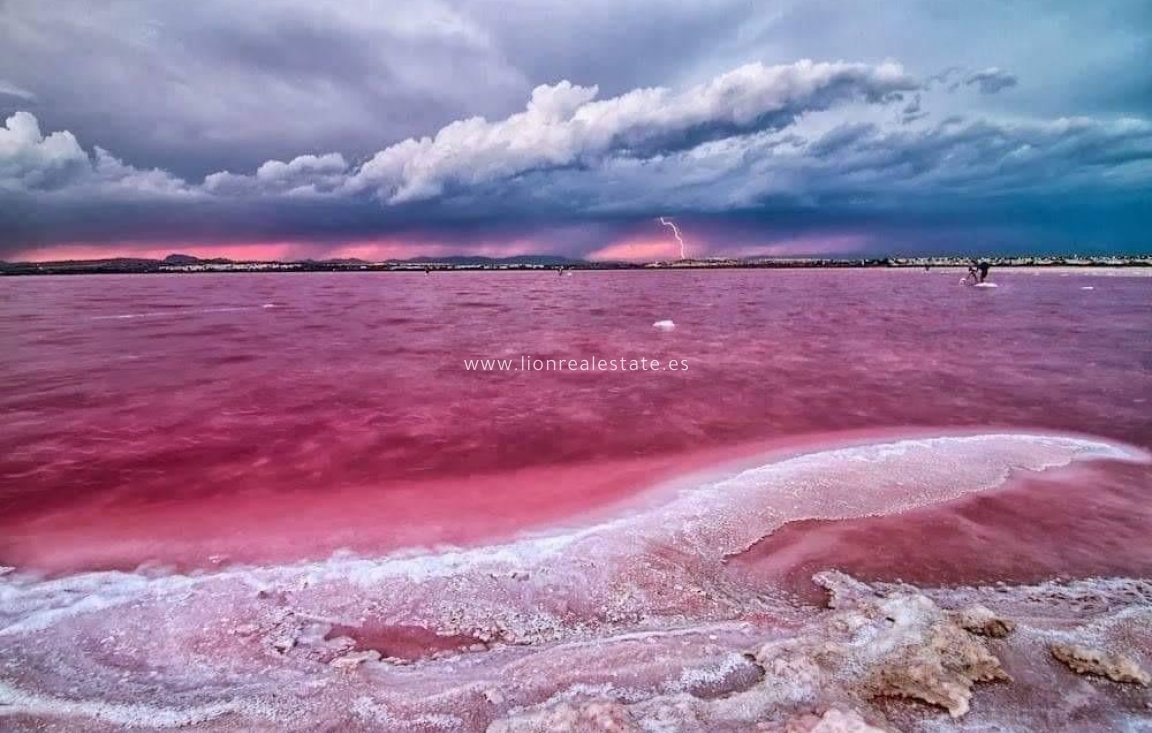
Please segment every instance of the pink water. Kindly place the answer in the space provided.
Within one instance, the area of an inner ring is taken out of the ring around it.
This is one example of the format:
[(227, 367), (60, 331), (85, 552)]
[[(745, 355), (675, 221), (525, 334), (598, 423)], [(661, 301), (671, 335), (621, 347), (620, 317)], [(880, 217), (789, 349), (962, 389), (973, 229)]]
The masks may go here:
[[(1087, 433), (1152, 448), (1152, 279), (1006, 274), (995, 292), (958, 288), (952, 275), (916, 272), (734, 272), (533, 274), (349, 274), (105, 277), (4, 280), (0, 305), (0, 487), (0, 562), (68, 569), (134, 565), (147, 558), (200, 564), (210, 556), (315, 555), (343, 546), (364, 549), (480, 539), (601, 507), (677, 469), (776, 441), (821, 442), (825, 433), (874, 429), (1011, 427)], [(467, 372), (465, 358), (686, 359), (688, 372)], [(678, 323), (670, 333), (650, 327), (661, 318)]]
[[(941, 271), (687, 271), (578, 273), (294, 274), (0, 278), (0, 564), (69, 579), (156, 562), (174, 572), (219, 572), (221, 588), (236, 582), (226, 569), (257, 566), (272, 577), (343, 551), (356, 558), (439, 557), (452, 566), (450, 587), (389, 580), (372, 596), (391, 595), (387, 623), (368, 622), (343, 574), (364, 570), (321, 565), (329, 593), (309, 600), (339, 617), (342, 636), (393, 640), (398, 658), (479, 638), (443, 606), (474, 594), (519, 614), (539, 611), (560, 629), (625, 623), (598, 608), (599, 598), (620, 600), (623, 586), (647, 589), (636, 618), (766, 623), (763, 609), (739, 602), (725, 610), (681, 592), (651, 588), (644, 572), (697, 584), (719, 572), (733, 598), (749, 590), (819, 604), (811, 574), (835, 566), (868, 580), (905, 580), (929, 586), (1101, 576), (1152, 578), (1152, 468), (1139, 453), (1152, 448), (1152, 277), (996, 271), (995, 291), (957, 287), (955, 274)], [(548, 589), (490, 587), (457, 564), (456, 548), (482, 548), (598, 527), (574, 542), (597, 562), (532, 549), (531, 572), (556, 575)], [(463, 360), (523, 356), (542, 359), (683, 359), (688, 371), (580, 372), (468, 371)], [(836, 453), (840, 447), (913, 444), (908, 458)], [(0, 603), (0, 616), (18, 627), (36, 614)], [(233, 594), (216, 589), (208, 600), (243, 618)], [(564, 583), (576, 566), (587, 584), (588, 600)], [(461, 729), (481, 729), (493, 714), (472, 711)], [(58, 687), (32, 674), (16, 679), (24, 687)], [(762, 466), (766, 483), (753, 485), (741, 471)], [(32, 670), (32, 646), (8, 649)], [(183, 651), (210, 642), (180, 636)], [(95, 631), (70, 629), (75, 645)], [(1040, 446), (1038, 435), (1070, 442)]]

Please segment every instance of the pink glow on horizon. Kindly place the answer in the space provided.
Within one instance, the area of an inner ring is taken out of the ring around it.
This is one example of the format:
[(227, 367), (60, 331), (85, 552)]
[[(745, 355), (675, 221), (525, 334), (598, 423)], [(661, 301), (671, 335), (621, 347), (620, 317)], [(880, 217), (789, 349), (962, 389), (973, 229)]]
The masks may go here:
[[(736, 247), (711, 247), (708, 239), (697, 240), (697, 252), (689, 251), (689, 258), (726, 257), (792, 257), (841, 255), (859, 251), (871, 241), (871, 237), (861, 234), (834, 234), (830, 235), (813, 235), (770, 241), (760, 244), (742, 244)], [(656, 238), (629, 238), (613, 243), (594, 251), (586, 257), (591, 260), (641, 262), (654, 261), (666, 261), (679, 259), (679, 244), (673, 239), (660, 237)]]
[(356, 258), (372, 261), (428, 256), (472, 255), (498, 257), (547, 252), (550, 246), (544, 241), (524, 237), (508, 239), (485, 237), (454, 242), (434, 238), (394, 237), (350, 241), (338, 244), (302, 241), (217, 243), (213, 244), (181, 243), (125, 242), (117, 244), (97, 244), (75, 243), (23, 250), (12, 255), (11, 260), (41, 262), (77, 259), (139, 258), (161, 259), (175, 252), (203, 258), (222, 258), (254, 261), (271, 260)]
[[(354, 258), (371, 262), (418, 257), (483, 256), (496, 258), (530, 254), (545, 254), (556, 251), (548, 236), (504, 238), (482, 235), (470, 240), (450, 241), (434, 238), (403, 237), (368, 239), (335, 244), (290, 241), (222, 243), (216, 244), (129, 242), (118, 244), (66, 244), (26, 250), (11, 255), (11, 260), (37, 262), (104, 259), (120, 257), (158, 259), (177, 253), (208, 259), (225, 258), (240, 261), (256, 261)], [(808, 235), (753, 244), (742, 238), (715, 234), (695, 240), (690, 257), (787, 257), (844, 255), (860, 251), (873, 239), (865, 234)], [(641, 262), (677, 260), (680, 256), (677, 241), (661, 232), (626, 236), (584, 255), (588, 260)]]
[(406, 259), (420, 256), (445, 257), (456, 255), (486, 256), (495, 258), (547, 252), (549, 248), (544, 242), (523, 238), (509, 240), (481, 239), (471, 242), (456, 243), (432, 240), (398, 238), (356, 241), (334, 246), (321, 243), (291, 242), (268, 242), (213, 244), (176, 243), (158, 244), (151, 243), (97, 244), (65, 244), (16, 252), (10, 258), (15, 261), (44, 262), (71, 260), (92, 260), (118, 258), (162, 259), (174, 253), (190, 255), (204, 259), (223, 258), (240, 261), (258, 261), (355, 258), (372, 262), (393, 259)]
[(131, 243), (123, 245), (67, 244), (21, 251), (11, 255), (14, 261), (42, 262), (123, 258), (161, 259), (175, 253), (184, 254), (206, 259), (225, 258), (236, 260), (266, 260), (289, 259), (308, 256), (302, 245), (287, 242), (214, 244), (209, 245), (172, 243), (168, 244), (141, 244)]
[(679, 246), (674, 239), (670, 241), (663, 237), (656, 239), (629, 239), (609, 245), (594, 251), (587, 255), (587, 259), (603, 261), (628, 261), (637, 262), (661, 260), (673, 260), (679, 258)]

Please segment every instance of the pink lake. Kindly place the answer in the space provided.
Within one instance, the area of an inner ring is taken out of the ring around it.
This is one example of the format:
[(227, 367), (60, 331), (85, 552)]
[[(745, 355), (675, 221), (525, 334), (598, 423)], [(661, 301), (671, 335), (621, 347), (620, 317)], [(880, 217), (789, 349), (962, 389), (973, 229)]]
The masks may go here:
[[(951, 273), (911, 271), (729, 271), (637, 273), (514, 273), (235, 275), (7, 279), (0, 282), (0, 409), (5, 417), (0, 432), (0, 563), (58, 570), (132, 566), (149, 559), (200, 565), (212, 558), (295, 560), (345, 547), (366, 551), (487, 539), (609, 507), (665, 475), (781, 445), (836, 442), (835, 434), (1008, 428), (1091, 434), (1152, 449), (1152, 279), (998, 272), (999, 290), (959, 289)], [(522, 357), (684, 360), (688, 371), (584, 372), (468, 372), (465, 359)], [(1063, 496), (1058, 505), (1079, 520), (1100, 498), (1083, 496), (1084, 507)], [(662, 318), (676, 321), (671, 332), (651, 327)]]
[[(572, 662), (570, 640), (634, 629), (697, 628), (713, 644), (739, 646), (748, 629), (793, 629), (824, 601), (811, 576), (832, 567), (869, 582), (905, 581), (934, 588), (1152, 576), (1152, 278), (1113, 272), (993, 271), (997, 289), (960, 288), (952, 271), (735, 270), (638, 272), (267, 274), (0, 278), (0, 562), (18, 576), (7, 601), (0, 595), (0, 652), (25, 670), (7, 682), (52, 700), (12, 719), (30, 731), (46, 720), (82, 720), (75, 730), (103, 730), (155, 696), (144, 689), (111, 693), (100, 679), (151, 672), (165, 691), (196, 689), (165, 712), (208, 730), (287, 730), (286, 718), (219, 706), (214, 689), (269, 704), (252, 649), (221, 643), (206, 619), (271, 623), (236, 590), (248, 582), (319, 618), (345, 636), (406, 658), (490, 643), (482, 629), (459, 618), (506, 613), (509, 644), (535, 645), (525, 614), (546, 615), (551, 657), (530, 656), (556, 676), (517, 705), (542, 704), (574, 684), (558, 671), (604, 662)], [(410, 664), (388, 705), (417, 730), (442, 730), (419, 716), (456, 715), (459, 730), (482, 730), (507, 711), (460, 693), (443, 711), (421, 702), (449, 673)], [(688, 368), (635, 371), (473, 371), (465, 359), (674, 359)], [(139, 638), (120, 662), (89, 646), (129, 607), (142, 628), (162, 623), (167, 652)], [(78, 684), (120, 718), (79, 713), (59, 703), (59, 691)], [(73, 675), (53, 672), (47, 650), (59, 643), (82, 652)], [(341, 730), (397, 730), (366, 714), (350, 713)], [(205, 616), (170, 617), (193, 584)], [(159, 658), (195, 652), (194, 672), (169, 670)], [(1084, 730), (1106, 730), (1121, 718), (1088, 718)], [(534, 579), (510, 585), (485, 579), (506, 572)], [(888, 713), (913, 729), (920, 713)], [(68, 612), (79, 595), (96, 610)], [(229, 658), (228, 672), (203, 660)], [(311, 675), (303, 661), (286, 675)], [(672, 670), (691, 662), (662, 657)]]

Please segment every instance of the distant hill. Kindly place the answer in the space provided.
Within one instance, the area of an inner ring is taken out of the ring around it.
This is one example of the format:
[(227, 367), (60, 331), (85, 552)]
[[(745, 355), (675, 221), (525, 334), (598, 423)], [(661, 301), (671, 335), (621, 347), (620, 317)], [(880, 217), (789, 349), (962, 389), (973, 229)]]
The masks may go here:
[[(83, 260), (66, 260), (41, 263), (36, 263), (45, 266), (52, 266), (69, 267), (78, 269), (93, 268), (122, 268), (127, 269), (145, 267), (159, 267), (160, 261), (147, 258), (116, 257), (110, 258)], [(25, 263), (12, 263), (17, 266)]]
[(203, 264), (229, 264), (234, 261), (226, 258), (216, 258), (206, 259), (179, 253), (173, 253), (164, 258), (162, 263), (166, 265), (183, 266)]

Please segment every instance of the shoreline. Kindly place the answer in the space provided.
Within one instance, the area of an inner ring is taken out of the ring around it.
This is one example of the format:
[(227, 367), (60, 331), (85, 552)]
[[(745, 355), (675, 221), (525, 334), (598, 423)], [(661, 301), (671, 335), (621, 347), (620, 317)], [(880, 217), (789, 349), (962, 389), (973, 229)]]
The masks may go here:
[[(687, 263), (607, 264), (589, 263), (565, 265), (467, 265), (431, 264), (427, 266), (389, 263), (377, 263), (353, 266), (272, 262), (242, 263), (214, 266), (142, 267), (53, 263), (32, 263), (0, 264), (0, 277), (32, 277), (86, 275), (187, 275), (260, 273), (383, 273), (432, 274), (464, 272), (498, 273), (506, 272), (562, 273), (711, 271), (758, 270), (787, 271), (839, 271), (848, 270), (962, 273), (967, 271), (967, 265), (962, 263), (932, 264), (896, 264), (877, 262), (840, 261), (811, 263), (783, 262), (699, 262)], [(1109, 274), (1141, 277), (1152, 276), (1152, 257), (1146, 260), (1118, 263), (1091, 262), (1082, 264), (992, 263), (994, 272)]]
[[(658, 506), (595, 527), (500, 545), (392, 555), (335, 554), (326, 559), (174, 572), (163, 565), (44, 578), (18, 570), (0, 574), (0, 651), (29, 672), (0, 686), (1, 713), (27, 728), (57, 723), (93, 733), (151, 725), (152, 719), (205, 731), (312, 729), (332, 724), (349, 729), (434, 720), (421, 728), (498, 733), (610, 730), (637, 733), (669, 719), (684, 733), (826, 730), (804, 724), (855, 716), (859, 732), (989, 729), (1093, 732), (1122, 729), (1145, 714), (1152, 587), (1146, 579), (1123, 573), (1029, 581), (940, 583), (869, 580), (823, 562), (809, 575), (820, 596), (802, 600), (733, 564), (749, 537), (803, 508), (792, 505), (809, 491), (786, 496), (767, 514), (762, 500), (833, 463), (832, 475), (866, 489), (842, 515), (897, 518), (909, 511), (908, 501), (866, 502), (913, 462), (939, 490), (924, 498), (950, 500), (949, 465), (973, 466), (972, 453), (999, 455), (998, 463), (969, 476), (963, 496), (1001, 492), (987, 483), (1004, 470), (1065, 472), (1074, 464), (1141, 459), (1123, 446), (1062, 436), (978, 434), (868, 444), (776, 461), (695, 487), (695, 498), (676, 491)], [(1059, 707), (1073, 693), (1075, 716)], [(606, 719), (619, 725), (596, 728), (589, 722)], [(1076, 674), (1095, 676), (1089, 688)]]

